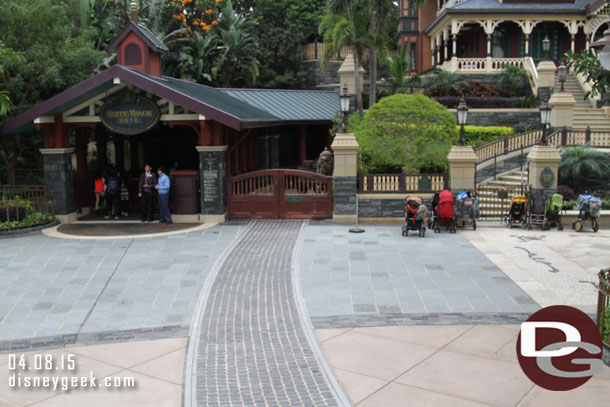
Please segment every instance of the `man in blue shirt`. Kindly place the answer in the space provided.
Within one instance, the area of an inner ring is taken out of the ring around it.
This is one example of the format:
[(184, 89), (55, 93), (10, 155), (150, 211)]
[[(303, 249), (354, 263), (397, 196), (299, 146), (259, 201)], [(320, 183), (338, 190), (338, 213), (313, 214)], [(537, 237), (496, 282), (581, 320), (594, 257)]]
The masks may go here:
[(158, 178), (157, 185), (154, 186), (158, 193), (158, 200), (160, 212), (160, 223), (172, 224), (172, 221), (169, 206), (170, 179), (165, 173), (165, 169), (163, 167), (159, 167), (158, 172)]

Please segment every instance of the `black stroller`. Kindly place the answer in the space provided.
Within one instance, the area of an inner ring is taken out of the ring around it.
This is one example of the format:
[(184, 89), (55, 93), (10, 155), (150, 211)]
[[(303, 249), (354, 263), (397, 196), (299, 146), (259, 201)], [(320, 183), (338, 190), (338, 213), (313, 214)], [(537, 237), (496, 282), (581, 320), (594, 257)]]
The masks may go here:
[(537, 195), (532, 198), (530, 203), (529, 218), (529, 222), (528, 229), (532, 229), (533, 226), (539, 227), (544, 230), (546, 221), (545, 219), (546, 205), (547, 198), (543, 195)]
[(455, 225), (463, 227), (467, 224), (471, 224), (475, 231), (477, 227), (476, 221), (480, 216), (480, 210), (478, 201), (476, 197), (472, 196), (471, 192), (465, 191), (458, 194), (455, 201)]
[(406, 223), (402, 228), (402, 236), (408, 236), (408, 231), (417, 231), (420, 238), (421, 237), (425, 237), (427, 214), (427, 209), (425, 205), (423, 205), (423, 198), (416, 196), (408, 196), (405, 200), (405, 217)]
[(599, 229), (598, 218), (599, 220), (602, 204), (601, 199), (590, 194), (586, 193), (579, 196), (577, 202), (577, 210), (579, 210), (578, 219), (574, 222), (572, 226), (577, 232), (581, 232), (586, 221), (590, 221), (592, 229), (596, 233)]
[(515, 196), (511, 198), (509, 213), (505, 218), (505, 222), (507, 222), (509, 228), (511, 228), (516, 224), (525, 226), (526, 222), (526, 208), (527, 200), (525, 196)]

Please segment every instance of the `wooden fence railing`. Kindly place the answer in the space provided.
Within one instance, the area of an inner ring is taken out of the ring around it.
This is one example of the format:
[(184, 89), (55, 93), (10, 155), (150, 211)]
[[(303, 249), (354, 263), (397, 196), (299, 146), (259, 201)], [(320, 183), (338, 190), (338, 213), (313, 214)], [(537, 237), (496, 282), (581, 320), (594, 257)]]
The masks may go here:
[(0, 231), (8, 231), (36, 226), (46, 224), (55, 220), (55, 201), (53, 195), (45, 192), (44, 186), (7, 185), (0, 185)]
[[(528, 148), (541, 142), (542, 134), (542, 130), (534, 130), (511, 136), (489, 143), (474, 150), (477, 157), (477, 164), (480, 164), (491, 159), (501, 160), (503, 156), (523, 148)], [(605, 132), (591, 131), (590, 129), (580, 130), (556, 129), (547, 135), (547, 143), (557, 147), (574, 146), (583, 145), (590, 142), (591, 147), (602, 148), (610, 148), (610, 132)]]
[[(305, 45), (305, 60), (320, 60), (323, 58), (325, 51), (325, 43), (315, 42), (313, 43), (309, 43)], [(344, 59), (347, 55), (353, 53), (353, 47), (344, 46), (334, 57), (335, 59), (340, 60)]]
[(438, 174), (359, 174), (359, 193), (431, 193), (440, 191), (446, 189), (448, 184), (448, 173)]

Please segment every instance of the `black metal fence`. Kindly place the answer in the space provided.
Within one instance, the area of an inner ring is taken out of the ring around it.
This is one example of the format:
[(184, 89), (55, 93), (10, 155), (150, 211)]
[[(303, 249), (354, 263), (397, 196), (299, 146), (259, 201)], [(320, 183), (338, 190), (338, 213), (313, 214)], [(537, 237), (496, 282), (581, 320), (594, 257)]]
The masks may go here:
[(53, 195), (46, 193), (44, 186), (20, 185), (0, 185), (0, 232), (32, 227), (46, 224), (55, 220), (55, 203)]

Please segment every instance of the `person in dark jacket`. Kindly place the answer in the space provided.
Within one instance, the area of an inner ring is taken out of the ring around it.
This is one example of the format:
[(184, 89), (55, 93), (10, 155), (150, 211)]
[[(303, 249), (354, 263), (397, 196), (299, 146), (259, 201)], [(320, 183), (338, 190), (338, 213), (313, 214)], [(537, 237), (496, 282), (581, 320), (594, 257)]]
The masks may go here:
[(119, 218), (119, 210), (120, 188), (120, 183), (117, 171), (113, 168), (109, 167), (107, 171), (107, 176), (105, 180), (106, 189), (105, 190), (105, 198), (107, 206), (107, 213), (105, 217), (107, 219), (113, 217), (118, 220)]
[(146, 222), (144, 221), (153, 222), (153, 214), (154, 202), (155, 188), (157, 184), (157, 176), (152, 170), (151, 166), (147, 164), (144, 168), (144, 172), (140, 175), (138, 195), (141, 198), (142, 214), (141, 222)]

